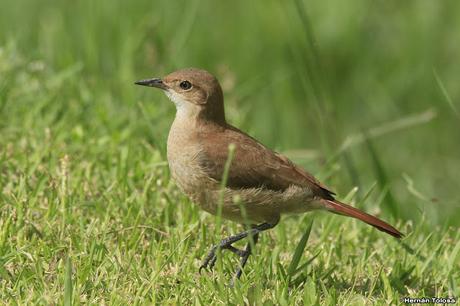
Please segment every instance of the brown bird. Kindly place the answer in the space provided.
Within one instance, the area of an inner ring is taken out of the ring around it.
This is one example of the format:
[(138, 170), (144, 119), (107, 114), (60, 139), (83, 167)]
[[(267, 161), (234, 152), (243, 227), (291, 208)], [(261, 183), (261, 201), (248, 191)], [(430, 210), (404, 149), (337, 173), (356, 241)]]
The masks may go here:
[[(212, 268), (216, 261), (216, 252), (218, 248), (228, 250), (238, 255), (241, 261), (233, 279), (238, 279), (252, 251), (250, 242), (243, 251), (231, 245), (247, 236), (252, 236), (254, 246), (257, 242), (259, 233), (272, 228), (278, 224), (281, 214), (300, 213), (320, 209), (355, 218), (365, 222), (399, 239), (403, 236), (399, 231), (382, 220), (336, 200), (332, 191), (307, 172), (282, 155), (269, 149), (255, 139), (226, 122), (222, 89), (217, 79), (207, 71), (193, 68), (177, 70), (163, 78), (153, 78), (135, 82), (135, 84), (162, 89), (176, 107), (176, 116), (169, 133), (167, 144), (167, 156), (172, 176), (181, 190), (194, 202), (204, 210), (214, 215), (218, 213), (220, 202), (222, 217), (241, 223), (248, 221), (253, 225), (250, 229), (224, 239), (212, 248), (200, 267), (200, 271), (204, 268)], [(234, 152), (227, 175), (226, 185), (223, 191), (221, 186), (225, 166), (228, 159), (230, 146), (234, 146)]]

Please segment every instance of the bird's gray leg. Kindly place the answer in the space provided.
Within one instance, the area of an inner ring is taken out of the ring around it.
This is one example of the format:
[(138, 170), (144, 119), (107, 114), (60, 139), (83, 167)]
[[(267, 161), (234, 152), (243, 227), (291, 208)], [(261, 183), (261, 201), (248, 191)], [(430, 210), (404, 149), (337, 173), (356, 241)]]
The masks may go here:
[[(248, 242), (245, 249), (240, 256), (241, 257), (240, 264), (237, 269), (237, 270), (231, 282), (231, 285), (233, 285), (235, 281), (239, 279), (241, 276), (244, 267), (248, 259), (252, 252), (251, 248), (252, 250), (251, 242)], [(254, 245), (254, 248), (258, 241), (259, 235), (259, 233), (255, 233), (253, 237), (253, 247)]]
[[(228, 250), (240, 257), (243, 257), (245, 253), (245, 250), (243, 250), (236, 248), (231, 245), (221, 249), (226, 250)], [(213, 256), (209, 261), (208, 267), (212, 270), (217, 260), (217, 255), (215, 251), (214, 253), (212, 256)], [(202, 268), (206, 268), (202, 266), (204, 265), (200, 266), (200, 274), (202, 269)], [(212, 249), (211, 252), (207, 255), (210, 256), (212, 251)], [(214, 250), (217, 251), (217, 250), (218, 249)]]
[[(233, 236), (228, 237), (224, 239), (218, 244), (212, 247), (199, 269), (200, 274), (202, 270), (208, 268), (212, 269), (217, 259), (216, 254), (217, 249), (229, 250), (241, 257), (241, 265), (244, 266), (248, 258), (251, 253), (251, 247), (248, 245), (245, 250), (241, 250), (236, 248), (232, 246), (232, 244), (251, 235), (254, 240), (254, 245), (258, 238), (258, 234), (264, 231), (272, 228), (276, 226), (277, 222), (275, 223), (263, 223), (256, 226), (248, 230), (242, 232)], [(241, 272), (238, 273), (241, 275)]]

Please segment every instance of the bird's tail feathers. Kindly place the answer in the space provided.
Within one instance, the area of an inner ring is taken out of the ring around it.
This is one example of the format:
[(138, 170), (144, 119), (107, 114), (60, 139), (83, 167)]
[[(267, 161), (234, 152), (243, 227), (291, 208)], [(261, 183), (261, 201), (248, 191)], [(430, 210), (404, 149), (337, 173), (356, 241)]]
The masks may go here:
[(404, 235), (392, 226), (385, 222), (373, 216), (362, 211), (347, 204), (340, 202), (336, 200), (328, 200), (324, 199), (320, 201), (324, 204), (326, 209), (334, 213), (351, 217), (358, 219), (376, 228), (397, 238), (402, 238)]

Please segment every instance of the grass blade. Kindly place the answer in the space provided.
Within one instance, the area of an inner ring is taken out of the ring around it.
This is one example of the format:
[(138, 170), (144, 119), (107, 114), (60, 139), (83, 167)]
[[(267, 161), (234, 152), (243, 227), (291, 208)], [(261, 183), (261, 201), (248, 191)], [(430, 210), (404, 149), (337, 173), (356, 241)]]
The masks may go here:
[(300, 241), (297, 246), (287, 272), (288, 276), (290, 277), (294, 276), (300, 261), (302, 255), (305, 248), (310, 235), (313, 223), (313, 219), (308, 226)]
[(347, 136), (341, 145), (338, 153), (345, 151), (353, 147), (361, 144), (368, 139), (372, 139), (380, 137), (389, 134), (401, 131), (409, 128), (415, 126), (427, 123), (432, 121), (437, 115), (436, 111), (430, 108), (421, 113), (411, 114), (383, 124), (375, 127), (369, 128), (364, 134), (364, 132)]
[(305, 267), (309, 265), (309, 264), (314, 261), (313, 260), (317, 258), (321, 252), (322, 251), (318, 251), (318, 252), (298, 268), (296, 270), (294, 273), (294, 275), (299, 273), (300, 272), (305, 269)]
[(460, 118), (460, 113), (456, 106), (452, 100), (437, 72), (436, 70), (433, 70), (433, 73), (437, 83), (445, 99), (456, 115), (456, 116)]
[(231, 143), (228, 147), (228, 156), (225, 164), (222, 178), (221, 182), (219, 198), (217, 212), (216, 217), (217, 215), (216, 224), (216, 231), (219, 231), (220, 229), (222, 214), (222, 210), (224, 203), (225, 190), (227, 185), (228, 178), (231, 164), (232, 163), (235, 152), (236, 147), (235, 144)]
[(64, 295), (64, 305), (67, 306), (71, 306), (72, 304), (72, 294), (73, 290), (72, 275), (72, 266), (70, 256), (68, 256), (66, 262), (65, 272)]
[(391, 192), (389, 180), (384, 167), (370, 139), (371, 138), (366, 137), (366, 144), (371, 157), (374, 168), (377, 178), (377, 180), (381, 188), (386, 191), (384, 198), (384, 200), (388, 205), (388, 207), (393, 217), (398, 218), (399, 212), (396, 200)]

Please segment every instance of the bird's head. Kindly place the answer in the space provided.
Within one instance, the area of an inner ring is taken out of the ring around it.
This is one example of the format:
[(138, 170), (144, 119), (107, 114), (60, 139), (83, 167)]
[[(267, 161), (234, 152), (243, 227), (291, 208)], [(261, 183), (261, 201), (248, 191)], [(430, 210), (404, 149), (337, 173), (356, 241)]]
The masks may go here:
[(217, 79), (211, 74), (204, 70), (193, 68), (187, 68), (173, 72), (162, 78), (153, 78), (135, 82), (135, 84), (140, 85), (158, 88), (163, 90), (168, 97), (176, 106), (178, 116), (186, 116), (190, 118), (204, 119), (224, 123), (225, 119), (222, 90)]

